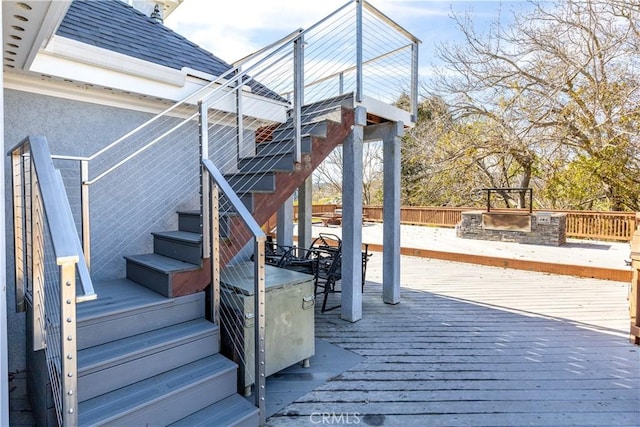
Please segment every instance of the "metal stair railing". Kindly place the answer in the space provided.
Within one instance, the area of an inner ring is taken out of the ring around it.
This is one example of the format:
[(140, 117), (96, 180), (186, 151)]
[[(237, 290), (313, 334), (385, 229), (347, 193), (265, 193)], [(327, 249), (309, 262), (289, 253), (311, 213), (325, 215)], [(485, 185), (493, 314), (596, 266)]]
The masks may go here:
[[(273, 171), (303, 168), (308, 161), (302, 150), (302, 142), (307, 125), (321, 122), (327, 118), (339, 120), (340, 102), (361, 102), (368, 96), (391, 105), (408, 94), (414, 118), (417, 110), (417, 65), (419, 40), (365, 1), (351, 0), (331, 14), (305, 30), (297, 30), (275, 43), (237, 62), (226, 72), (199, 90), (90, 156), (54, 156), (56, 163), (71, 163), (68, 174), (78, 174), (81, 184), (78, 198), (84, 248), (88, 263), (94, 226), (90, 224), (89, 191), (91, 187), (91, 205), (103, 206), (100, 222), (119, 221), (118, 232), (126, 237), (111, 247), (126, 250), (134, 233), (141, 234), (141, 219), (151, 227), (166, 222), (189, 192), (200, 183), (200, 208), (203, 214), (203, 258), (211, 257), (214, 278), (223, 263), (253, 257), (259, 265), (263, 258), (247, 247), (237, 255), (238, 246), (231, 243), (257, 241), (257, 235), (247, 223), (247, 211), (241, 204), (250, 193), (259, 185), (269, 186), (274, 180)], [(116, 201), (104, 202), (103, 195), (124, 184), (128, 187), (145, 189), (133, 203), (124, 195)], [(220, 187), (225, 181), (231, 184), (219, 195), (217, 211), (208, 204), (210, 188)], [(233, 321), (234, 313), (219, 306), (215, 312), (221, 323)], [(103, 258), (115, 259), (119, 254), (111, 253), (107, 256), (99, 253), (91, 268), (100, 269)], [(280, 143), (273, 142), (273, 130), (285, 134)], [(220, 173), (212, 183), (209, 169), (213, 166)], [(154, 199), (145, 192), (162, 194)], [(212, 248), (211, 236), (215, 236), (217, 242)], [(114, 227), (107, 227), (110, 234)]]
[[(252, 246), (254, 285), (254, 304), (253, 308), (254, 320), (253, 378), (254, 382), (254, 401), (259, 410), (260, 425), (265, 425), (265, 298), (265, 246), (266, 236), (251, 214), (245, 207), (219, 171), (209, 159), (203, 157), (202, 161), (205, 179), (210, 185), (207, 196), (209, 209), (209, 217), (205, 219), (213, 225), (210, 231), (210, 249), (212, 254), (219, 254), (221, 245), (218, 226), (220, 214), (219, 203), (221, 193), (227, 199), (229, 204), (235, 208), (248, 236), (252, 241)], [(215, 323), (222, 324), (223, 319), (220, 301), (220, 262), (211, 262), (212, 292), (211, 313)], [(235, 349), (234, 353), (244, 358), (243, 365), (248, 365), (245, 354), (247, 354), (239, 337), (232, 335), (230, 338)], [(226, 327), (228, 331), (233, 328)]]
[[(70, 426), (77, 425), (77, 362), (76, 303), (97, 299), (83, 256), (82, 249), (60, 173), (54, 169), (46, 139), (39, 136), (29, 136), (9, 152), (12, 160), (12, 172), (15, 273), (17, 308), (22, 311), (26, 310), (26, 305), (30, 302), (33, 329), (32, 346), (33, 351), (44, 350), (59, 425)], [(79, 280), (76, 288), (76, 276)]]
[[(274, 126), (288, 119), (292, 122), (294, 163), (301, 163), (301, 106), (315, 102), (318, 109), (322, 108), (320, 101), (353, 92), (358, 102), (366, 95), (392, 105), (403, 95), (409, 95), (413, 117), (417, 110), (417, 68), (419, 40), (367, 2), (362, 0), (351, 0), (331, 14), (305, 30), (297, 30), (237, 62), (225, 73), (141, 125), (89, 156), (53, 155), (57, 162), (75, 162), (79, 166), (69, 166), (81, 181), (80, 208), (83, 247), (87, 263), (91, 261), (90, 189), (116, 171), (121, 171), (143, 158), (146, 165), (154, 166), (162, 160), (163, 149), (173, 141), (192, 140), (195, 148), (198, 139), (197, 104), (204, 101), (215, 114), (215, 120), (209, 120), (209, 137), (216, 146), (211, 151), (216, 166), (224, 173), (236, 172), (239, 159), (250, 156), (255, 152), (254, 136), (256, 131)], [(136, 171), (128, 170), (124, 173), (134, 175)]]

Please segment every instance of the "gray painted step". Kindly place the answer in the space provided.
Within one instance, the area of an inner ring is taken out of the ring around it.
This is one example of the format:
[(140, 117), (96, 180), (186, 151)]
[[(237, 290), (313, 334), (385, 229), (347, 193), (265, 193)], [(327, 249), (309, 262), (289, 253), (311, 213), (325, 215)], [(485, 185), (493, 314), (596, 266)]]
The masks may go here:
[(79, 399), (83, 401), (111, 391), (151, 377), (219, 352), (219, 327), (203, 318), (190, 321), (177, 324), (88, 348), (78, 352), (78, 385)]
[[(327, 132), (328, 124), (327, 120), (320, 118), (317, 122), (304, 123), (301, 127), (301, 136), (310, 136), (325, 137)], [(270, 143), (282, 142), (287, 141), (292, 141), (294, 137), (293, 122), (286, 122), (273, 132), (273, 138)]]
[(248, 158), (239, 159), (239, 170), (246, 173), (250, 172), (255, 173), (261, 173), (275, 171), (291, 172), (294, 168), (294, 157), (292, 152), (286, 153), (271, 155), (258, 155)]
[(323, 99), (323, 100), (308, 104), (302, 107), (302, 116), (311, 112), (324, 111), (336, 108), (339, 108), (343, 106), (349, 108), (353, 108), (356, 106), (354, 93), (348, 93), (336, 96), (332, 98)]
[(231, 186), (237, 193), (260, 192), (275, 192), (275, 175), (272, 173), (259, 173), (261, 174), (243, 173), (239, 172), (232, 175), (226, 175), (225, 177)]
[(165, 232), (153, 232), (154, 240), (153, 247), (154, 253), (196, 265), (201, 265), (202, 261), (202, 234), (185, 231), (167, 231)]
[[(294, 149), (291, 137), (290, 139), (260, 143), (256, 145), (256, 155), (262, 155), (292, 153)], [(307, 154), (311, 153), (311, 136), (307, 135), (302, 137), (301, 142), (301, 152)], [(318, 137), (322, 137), (325, 135), (314, 135)]]
[(77, 344), (79, 350), (139, 334), (160, 328), (204, 317), (205, 301), (204, 293), (199, 293), (177, 298), (167, 298), (135, 282), (125, 279), (94, 282), (94, 287), (98, 296), (98, 300), (81, 303), (77, 305), (77, 314), (78, 320), (77, 331), (78, 339)]
[(178, 211), (178, 230), (183, 231), (195, 233), (202, 234), (202, 218), (201, 213), (198, 209), (193, 211)]
[(141, 284), (162, 295), (168, 296), (172, 294), (171, 280), (173, 275), (180, 272), (197, 270), (201, 266), (156, 254), (142, 254), (140, 255), (125, 256), (126, 261), (126, 270), (127, 278)]
[(234, 394), (175, 423), (170, 425), (170, 427), (222, 427), (226, 426), (235, 427), (253, 427), (258, 426), (259, 422), (258, 408), (244, 398), (237, 394)]
[(216, 354), (128, 386), (88, 400), (79, 404), (79, 424), (83, 426), (166, 425), (179, 420), (235, 393), (237, 365), (220, 355)]

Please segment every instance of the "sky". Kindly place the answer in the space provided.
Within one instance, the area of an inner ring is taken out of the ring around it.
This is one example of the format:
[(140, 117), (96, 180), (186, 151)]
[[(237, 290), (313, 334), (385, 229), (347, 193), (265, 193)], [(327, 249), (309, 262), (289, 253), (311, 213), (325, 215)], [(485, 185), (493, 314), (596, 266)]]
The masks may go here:
[[(186, 0), (164, 21), (165, 25), (229, 63), (236, 61), (299, 28), (307, 28), (345, 4), (348, 0), (235, 0), (222, 2), (207, 0)], [(371, 4), (422, 41), (419, 54), (420, 76), (425, 77), (430, 74), (431, 67), (438, 64), (434, 56), (434, 47), (437, 43), (461, 40), (450, 17), (451, 13), (471, 13), (477, 30), (485, 31), (498, 16), (501, 23), (510, 23), (513, 11), (528, 7), (525, 0), (482, 0), (470, 1), (440, 0), (370, 0)]]

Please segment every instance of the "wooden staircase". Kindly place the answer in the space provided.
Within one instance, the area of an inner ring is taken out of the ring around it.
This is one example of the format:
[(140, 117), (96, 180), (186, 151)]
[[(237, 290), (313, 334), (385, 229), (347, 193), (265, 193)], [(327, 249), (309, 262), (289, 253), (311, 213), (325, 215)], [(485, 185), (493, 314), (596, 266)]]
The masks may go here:
[[(264, 224), (278, 209), (303, 183), (331, 152), (347, 138), (354, 123), (353, 95), (349, 94), (302, 107), (302, 138), (301, 145), (302, 163), (294, 163), (294, 136), (293, 121), (289, 120), (277, 128), (259, 131), (261, 141), (256, 147), (256, 156), (240, 159), (238, 172), (224, 176), (260, 225)], [(225, 248), (221, 254), (221, 261), (224, 265), (249, 241), (250, 237), (238, 218), (234, 217), (233, 213), (227, 213), (227, 218), (221, 222), (227, 227), (221, 227), (222, 233), (226, 235)]]
[[(203, 291), (210, 283), (210, 259), (202, 259), (202, 218), (200, 212), (179, 212), (178, 230), (153, 232), (153, 253), (126, 256), (126, 278), (94, 284), (100, 299), (78, 305), (78, 373), (79, 423), (84, 426), (126, 425), (233, 426), (256, 426), (259, 421), (257, 408), (237, 393), (237, 364), (220, 355), (220, 328), (205, 319), (205, 296)], [(255, 156), (240, 160), (238, 173), (226, 177), (260, 224), (264, 223), (293, 193), (336, 146), (342, 143), (349, 134), (354, 121), (351, 97), (339, 97), (325, 102), (306, 106), (303, 110), (302, 163), (295, 163), (293, 152), (294, 143), (292, 121), (269, 131), (257, 147)], [(251, 238), (231, 211), (221, 218), (221, 227), (226, 233), (225, 248), (220, 255), (224, 266)]]

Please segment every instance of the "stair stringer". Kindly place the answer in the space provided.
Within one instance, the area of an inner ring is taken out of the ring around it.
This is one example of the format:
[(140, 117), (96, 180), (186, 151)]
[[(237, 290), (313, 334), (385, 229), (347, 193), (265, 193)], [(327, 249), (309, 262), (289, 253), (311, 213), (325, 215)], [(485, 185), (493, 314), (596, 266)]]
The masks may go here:
[[(327, 120), (327, 129), (325, 137), (311, 136), (311, 153), (306, 156), (306, 160), (291, 172), (275, 172), (276, 191), (272, 193), (253, 193), (253, 215), (257, 223), (261, 225), (265, 224), (268, 220), (278, 209), (313, 172), (332, 151), (348, 137), (355, 122), (355, 111), (351, 108), (343, 107), (341, 109), (341, 122)], [(226, 265), (246, 244), (252, 237), (240, 218), (235, 217), (230, 220), (229, 238), (224, 243), (225, 248), (220, 255), (222, 265)]]

